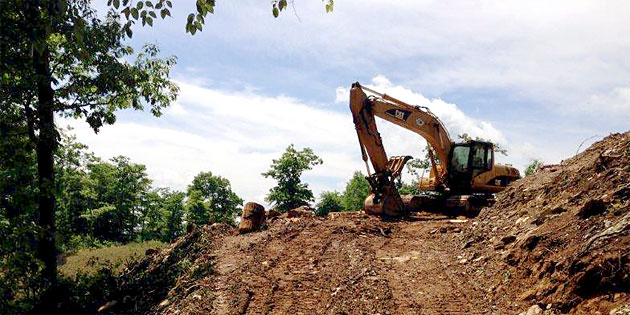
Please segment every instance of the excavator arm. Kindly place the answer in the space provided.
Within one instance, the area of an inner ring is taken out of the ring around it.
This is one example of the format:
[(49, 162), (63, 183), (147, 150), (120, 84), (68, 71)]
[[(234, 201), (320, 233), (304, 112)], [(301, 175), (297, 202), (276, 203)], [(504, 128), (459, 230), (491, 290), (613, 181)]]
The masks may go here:
[[(357, 82), (352, 85), (350, 92), (350, 106), (363, 157), (368, 169), (368, 180), (372, 189), (372, 193), (366, 201), (365, 210), (374, 214), (397, 215), (404, 213), (404, 208), (401, 198), (394, 185), (394, 180), (402, 171), (405, 163), (412, 157), (408, 156), (388, 158), (376, 125), (375, 116), (384, 119), (416, 133), (425, 138), (435, 152), (440, 165), (433, 164), (433, 169), (438, 183), (444, 183), (446, 178), (446, 167), (452, 142), (447, 131), (441, 121), (425, 107), (409, 105), (385, 94), (379, 93), (362, 86)], [(367, 163), (368, 156), (375, 173), (370, 173)], [(372, 92), (373, 96), (367, 96), (365, 91)]]

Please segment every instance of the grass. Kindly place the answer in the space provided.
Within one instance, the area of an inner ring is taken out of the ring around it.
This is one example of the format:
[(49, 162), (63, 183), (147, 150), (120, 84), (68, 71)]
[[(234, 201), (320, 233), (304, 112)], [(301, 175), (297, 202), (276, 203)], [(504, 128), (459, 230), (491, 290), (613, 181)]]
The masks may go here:
[(117, 274), (121, 272), (129, 262), (136, 261), (143, 258), (147, 249), (159, 249), (164, 248), (167, 244), (157, 241), (147, 241), (139, 243), (131, 243), (124, 245), (119, 245), (94, 249), (83, 249), (76, 252), (69, 256), (62, 258), (63, 263), (59, 267), (60, 274), (65, 277), (72, 278), (80, 273), (87, 274), (93, 274), (104, 266), (111, 266), (114, 273)]

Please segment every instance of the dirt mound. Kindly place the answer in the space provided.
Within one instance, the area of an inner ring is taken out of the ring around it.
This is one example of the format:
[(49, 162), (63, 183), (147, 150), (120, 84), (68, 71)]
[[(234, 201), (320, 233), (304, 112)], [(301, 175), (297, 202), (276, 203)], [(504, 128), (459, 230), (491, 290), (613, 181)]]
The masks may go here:
[(221, 314), (264, 313), (366, 313), (372, 314), (411, 313), (439, 314), (452, 312), (483, 313), (478, 309), (491, 309), (490, 302), (483, 297), (485, 293), (454, 268), (447, 266), (457, 266), (459, 236), (468, 220), (450, 222), (448, 218), (424, 216), (420, 219), (390, 222), (360, 213), (332, 213), (327, 217), (298, 217), (290, 218), (286, 215), (271, 219), (262, 231), (241, 235), (235, 228), (219, 225), (197, 228), (161, 252), (153, 254), (129, 269), (125, 274), (120, 296), (114, 306), (106, 311), (129, 313), (217, 313)]
[(291, 218), (286, 215), (271, 217), (260, 231), (244, 234), (229, 226), (215, 225), (196, 228), (162, 251), (154, 253), (128, 270), (123, 277), (120, 298), (109, 311), (131, 313), (211, 313), (226, 314), (289, 313), (450, 314), (498, 314), (540, 311), (549, 314), (572, 312), (608, 312), (615, 308), (626, 310), (629, 303), (630, 269), (630, 134), (614, 134), (595, 144), (583, 153), (558, 165), (547, 166), (534, 175), (516, 182), (498, 196), (495, 206), (483, 210), (477, 219), (454, 219), (433, 214), (423, 214), (394, 221), (387, 221), (360, 213), (332, 213), (326, 218), (308, 216)]
[(557, 165), (546, 166), (533, 175), (516, 182), (497, 196), (497, 201), (495, 205), (482, 211), (475, 224), (466, 229), (464, 234), (466, 254), (474, 260), (469, 267), (473, 272), (487, 275), (480, 278), (498, 303), (509, 304), (519, 301), (524, 301), (563, 312), (582, 312), (609, 311), (620, 304), (629, 302), (630, 284), (630, 133), (611, 135), (593, 145), (582, 153)]

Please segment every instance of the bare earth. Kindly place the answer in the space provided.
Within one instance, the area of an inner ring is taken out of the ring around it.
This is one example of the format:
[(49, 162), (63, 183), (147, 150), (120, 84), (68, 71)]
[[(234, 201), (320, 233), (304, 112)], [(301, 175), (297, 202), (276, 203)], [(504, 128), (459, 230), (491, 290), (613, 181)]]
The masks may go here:
[(524, 312), (550, 314), (578, 313), (585, 314), (630, 314), (630, 133), (611, 135), (575, 157), (516, 182), (497, 196), (497, 204), (481, 211), (477, 218), (450, 218), (436, 214), (420, 213), (399, 221), (389, 221), (359, 213), (332, 213), (327, 217), (271, 218), (261, 231), (240, 235), (235, 228), (218, 224), (196, 228), (159, 253), (155, 253), (126, 271), (121, 289), (121, 302), (111, 312), (183, 314), (200, 313), (233, 314), (285, 313), (294, 314), (516, 314)]

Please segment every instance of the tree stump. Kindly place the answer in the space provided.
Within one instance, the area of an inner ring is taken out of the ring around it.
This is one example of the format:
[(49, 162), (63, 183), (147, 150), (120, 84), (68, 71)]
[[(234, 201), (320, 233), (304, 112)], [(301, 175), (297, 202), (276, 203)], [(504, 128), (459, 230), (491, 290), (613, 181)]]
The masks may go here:
[(248, 202), (243, 209), (241, 221), (239, 225), (239, 233), (245, 233), (250, 232), (256, 230), (264, 223), (266, 218), (265, 214), (265, 210), (263, 206), (259, 204), (252, 202)]
[(313, 209), (307, 206), (300, 206), (300, 207), (293, 209), (289, 210), (287, 214), (288, 219), (289, 218), (300, 217), (313, 217), (314, 215)]

